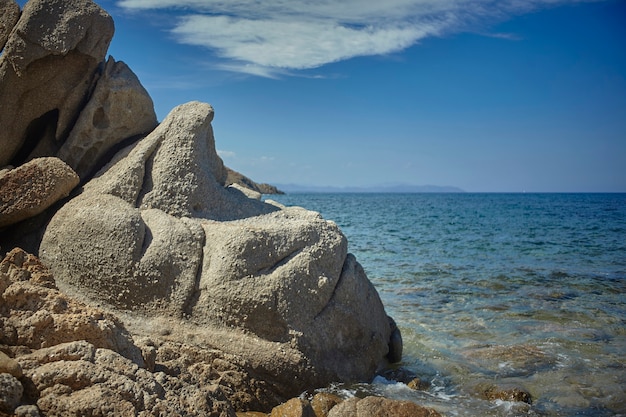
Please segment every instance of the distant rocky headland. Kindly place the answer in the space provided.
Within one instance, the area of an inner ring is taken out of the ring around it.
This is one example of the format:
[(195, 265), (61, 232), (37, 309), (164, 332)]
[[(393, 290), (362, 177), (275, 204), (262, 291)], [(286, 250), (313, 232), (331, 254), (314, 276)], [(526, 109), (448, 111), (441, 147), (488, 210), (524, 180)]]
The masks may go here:
[(299, 397), (301, 393), (338, 381), (368, 381), (402, 356), (401, 335), (359, 263), (347, 250), (347, 240), (336, 224), (308, 210), (261, 201), (260, 194), (279, 191), (256, 183), (226, 168), (216, 151), (212, 127), (214, 110), (208, 103), (192, 102), (175, 107), (159, 124), (150, 97), (128, 65), (106, 55), (115, 28), (111, 15), (90, 0), (30, 0), (21, 11), (14, 0), (0, 0), (0, 245), (4, 258), (0, 263), (0, 416), (234, 416), (248, 411), (273, 412), (272, 416), (373, 416), (394, 409), (397, 415), (439, 415), (412, 403), (372, 397), (342, 401), (331, 396)]
[(227, 167), (226, 166), (227, 176), (225, 183), (226, 185), (230, 185), (234, 184), (259, 193), (262, 194), (284, 194), (284, 192), (275, 186), (270, 184), (264, 183), (258, 183), (247, 177), (246, 176)]

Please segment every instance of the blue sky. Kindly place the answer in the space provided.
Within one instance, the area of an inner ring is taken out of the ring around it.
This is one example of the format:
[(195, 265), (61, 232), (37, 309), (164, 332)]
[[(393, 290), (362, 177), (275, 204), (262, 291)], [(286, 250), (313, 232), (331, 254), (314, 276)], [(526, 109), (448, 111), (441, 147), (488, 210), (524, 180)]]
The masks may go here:
[(626, 2), (617, 0), (594, 1), (540, 0), (317, 0), (111, 0), (99, 2), (115, 18), (116, 34), (109, 51), (114, 58), (128, 63), (152, 96), (160, 120), (175, 106), (194, 99), (211, 103), (215, 109), (214, 127), (218, 151), (227, 165), (260, 182), (317, 185), (362, 186), (390, 183), (449, 185), (475, 192), (626, 191)]

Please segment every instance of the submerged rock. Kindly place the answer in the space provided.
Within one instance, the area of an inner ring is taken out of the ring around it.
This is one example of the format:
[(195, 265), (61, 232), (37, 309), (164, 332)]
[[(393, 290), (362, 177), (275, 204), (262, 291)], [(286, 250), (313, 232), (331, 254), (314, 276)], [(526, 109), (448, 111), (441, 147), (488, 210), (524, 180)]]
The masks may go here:
[(442, 417), (440, 413), (433, 409), (421, 406), (415, 403), (408, 401), (393, 400), (382, 397), (369, 396), (362, 399), (355, 397), (346, 400), (332, 408), (327, 417)]
[(535, 346), (523, 344), (524, 345), (513, 345), (509, 346), (503, 345), (488, 346), (480, 347), (465, 351), (463, 354), (471, 365), (479, 367), (486, 373), (492, 373), (501, 377), (524, 376), (531, 375), (539, 371), (553, 367), (556, 363), (556, 358)]
[(516, 402), (522, 402), (530, 404), (532, 403), (531, 395), (527, 391), (522, 389), (518, 387), (503, 387), (492, 385), (485, 388), (483, 392), (485, 398), (491, 401), (498, 400)]

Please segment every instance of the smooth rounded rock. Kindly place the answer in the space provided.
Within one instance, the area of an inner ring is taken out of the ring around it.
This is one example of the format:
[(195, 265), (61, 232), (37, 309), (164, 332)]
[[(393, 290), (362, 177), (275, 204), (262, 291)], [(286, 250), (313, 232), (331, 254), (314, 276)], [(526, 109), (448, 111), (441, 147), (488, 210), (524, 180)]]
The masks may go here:
[(20, 365), (16, 360), (11, 358), (7, 355), (4, 352), (0, 351), (0, 373), (7, 373), (17, 378), (21, 378), (23, 374), (22, 369)]

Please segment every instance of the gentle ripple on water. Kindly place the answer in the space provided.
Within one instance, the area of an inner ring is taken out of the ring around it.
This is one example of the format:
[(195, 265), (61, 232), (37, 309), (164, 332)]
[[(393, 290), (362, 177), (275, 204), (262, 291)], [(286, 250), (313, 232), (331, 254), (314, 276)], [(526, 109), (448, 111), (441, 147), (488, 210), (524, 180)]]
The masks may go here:
[[(536, 416), (603, 416), (626, 415), (626, 211), (626, 194), (294, 194), (272, 198), (286, 205), (297, 205), (320, 212), (326, 218), (336, 222), (348, 238), (350, 251), (355, 254), (380, 293), (388, 312), (395, 318), (403, 333), (405, 352), (403, 366), (434, 382), (428, 392), (408, 391), (401, 385), (378, 382), (364, 388), (430, 405), (450, 416)], [(486, 382), (519, 386), (530, 392), (534, 400), (532, 406), (482, 400), (476, 394), (476, 386)]]

